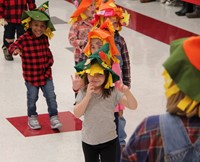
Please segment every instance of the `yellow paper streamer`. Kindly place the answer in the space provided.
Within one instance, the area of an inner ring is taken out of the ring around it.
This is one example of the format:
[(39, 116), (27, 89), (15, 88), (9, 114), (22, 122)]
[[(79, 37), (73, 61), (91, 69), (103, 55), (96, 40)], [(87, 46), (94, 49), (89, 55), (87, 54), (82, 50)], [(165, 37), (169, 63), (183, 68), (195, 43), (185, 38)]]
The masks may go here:
[(197, 101), (193, 100), (192, 103), (186, 111), (186, 113), (190, 113), (195, 107), (199, 102), (200, 101)]
[(85, 14), (81, 13), (80, 16), (82, 20), (88, 19), (87, 18), (87, 16)]
[(125, 10), (126, 11), (122, 14), (123, 18), (123, 19), (120, 20), (120, 23), (123, 25), (128, 26), (129, 24), (130, 14), (127, 14), (129, 13)]
[(20, 22), (24, 25), (25, 32), (29, 27), (29, 22), (31, 21), (31, 17), (29, 17)]
[(167, 97), (169, 97), (174, 94), (175, 94), (181, 90), (177, 87), (177, 86), (175, 83), (174, 85), (167, 89), (166, 88), (166, 92), (165, 92)]
[[(86, 73), (92, 76), (94, 76), (96, 74), (104, 74), (104, 69), (101, 67), (96, 63), (96, 64), (91, 65), (91, 66), (90, 68), (76, 73), (77, 74), (81, 76), (82, 76)], [(113, 83), (113, 81), (111, 73), (109, 72), (108, 80), (105, 86), (104, 87), (105, 89), (109, 89), (109, 88), (114, 86)], [(102, 64), (106, 67), (109, 67), (105, 65), (107, 64)]]
[(180, 110), (185, 111), (186, 108), (192, 103), (192, 99), (187, 96), (185, 96), (177, 105), (177, 106)]
[(50, 28), (48, 27), (44, 33), (50, 40), (54, 35)]
[(109, 87), (113, 87), (113, 83), (112, 76), (109, 72), (108, 80), (104, 88), (107, 89), (109, 89)]
[[(191, 115), (190, 113), (192, 113), (196, 107), (200, 102), (198, 101), (192, 100), (190, 97), (186, 96), (177, 104), (177, 108), (181, 109), (180, 110), (185, 112), (186, 114)], [(166, 70), (164, 70), (162, 74), (164, 78), (165, 82), (164, 87), (166, 90), (166, 96), (169, 97), (174, 94), (178, 93), (180, 90), (176, 84), (173, 85), (173, 81), (170, 76)], [(199, 105), (198, 115), (200, 118), (200, 107)]]

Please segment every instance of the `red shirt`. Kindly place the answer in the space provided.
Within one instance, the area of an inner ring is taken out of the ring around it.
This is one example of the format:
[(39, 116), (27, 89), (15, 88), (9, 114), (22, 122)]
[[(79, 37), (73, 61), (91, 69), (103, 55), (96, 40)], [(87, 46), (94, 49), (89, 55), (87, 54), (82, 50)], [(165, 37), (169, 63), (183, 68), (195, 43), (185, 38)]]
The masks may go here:
[(14, 23), (19, 23), (20, 25), (21, 21), (21, 18), (23, 11), (28, 10), (32, 10), (36, 8), (35, 0), (0, 0), (0, 18), (4, 18), (7, 22)]
[(49, 45), (48, 37), (45, 35), (40, 36), (42, 37), (36, 37), (29, 31), (25, 33), (17, 39), (14, 43), (10, 45), (8, 50), (11, 55), (16, 48), (20, 49), (22, 53), (21, 60), (22, 58), (22, 62), (23, 76), (25, 80), (35, 86), (41, 86), (46, 84), (46, 79), (52, 79), (52, 74), (51, 67), (53, 64), (53, 56), (50, 50)]

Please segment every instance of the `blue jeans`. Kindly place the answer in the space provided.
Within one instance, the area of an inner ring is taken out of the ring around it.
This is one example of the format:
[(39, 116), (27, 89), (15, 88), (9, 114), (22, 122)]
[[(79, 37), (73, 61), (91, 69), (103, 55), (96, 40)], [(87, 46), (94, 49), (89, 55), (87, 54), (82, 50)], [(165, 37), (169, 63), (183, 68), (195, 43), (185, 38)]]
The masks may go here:
[(41, 88), (43, 95), (46, 99), (46, 100), (48, 107), (48, 112), (50, 117), (58, 114), (57, 107), (56, 96), (54, 92), (54, 88), (53, 81), (48, 79), (46, 82), (47, 83), (43, 86), (34, 86), (31, 84), (27, 82), (25, 82), (25, 83), (27, 90), (27, 98), (28, 116), (30, 117), (32, 115), (38, 115), (36, 111), (37, 110), (36, 105), (36, 103), (38, 99), (39, 89)]
[(125, 138), (126, 140), (127, 135), (125, 131), (125, 129), (126, 121), (124, 117), (122, 116), (123, 117), (119, 117), (118, 124), (118, 136), (120, 144), (121, 145), (125, 145), (126, 143)]
[[(160, 129), (163, 142), (165, 157), (165, 161), (168, 162), (199, 162), (200, 156), (200, 136), (193, 144), (191, 141), (187, 131), (182, 121), (179, 116), (167, 113), (165, 114), (160, 115)], [(189, 120), (188, 118), (187, 123)]]

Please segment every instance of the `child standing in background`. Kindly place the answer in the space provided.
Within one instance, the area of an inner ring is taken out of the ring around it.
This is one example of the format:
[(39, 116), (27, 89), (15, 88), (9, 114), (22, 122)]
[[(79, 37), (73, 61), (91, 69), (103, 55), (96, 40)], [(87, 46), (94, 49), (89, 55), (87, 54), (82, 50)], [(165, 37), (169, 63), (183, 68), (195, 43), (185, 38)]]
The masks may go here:
[[(112, 60), (111, 64), (115, 63), (119, 63), (119, 60), (117, 59), (117, 55), (119, 55), (119, 53), (114, 41), (114, 29), (109, 19), (103, 23), (99, 28), (94, 28), (89, 32), (87, 37), (88, 39), (88, 41), (83, 51), (85, 56), (85, 60), (94, 53), (98, 51), (101, 47), (107, 43), (109, 43), (109, 49), (111, 58), (110, 59)], [(84, 84), (80, 81), (83, 81), (79, 78), (81, 77), (75, 76), (75, 78), (72, 77), (73, 90), (77, 92)]]
[(9, 49), (9, 53), (16, 55), (20, 55), (22, 60), (23, 76), (25, 81), (26, 89), (27, 87), (28, 124), (31, 129), (40, 129), (41, 126), (38, 120), (38, 115), (36, 111), (36, 104), (38, 97), (39, 89), (41, 89), (46, 100), (48, 107), (48, 111), (50, 120), (51, 128), (56, 130), (62, 126), (58, 118), (58, 114), (56, 96), (54, 90), (54, 86), (52, 78), (52, 72), (51, 67), (54, 61), (53, 56), (50, 50), (48, 38), (51, 38), (53, 35), (52, 31), (56, 31), (54, 27), (47, 12), (48, 10), (48, 2), (46, 2), (38, 8), (32, 11), (27, 11), (22, 14), (22, 23), (25, 27), (26, 32), (21, 36), (12, 44), (10, 45)]
[(68, 22), (73, 24), (72, 25), (69, 32), (68, 39), (71, 45), (73, 46), (74, 50), (74, 56), (75, 66), (79, 61), (80, 63), (80, 58), (83, 52), (83, 50), (87, 42), (87, 36), (89, 32), (92, 28), (93, 27), (91, 23), (91, 21), (95, 12), (95, 0), (83, 0), (79, 1), (76, 1), (76, 4), (80, 2), (77, 7), (75, 11), (72, 15), (70, 21)]
[[(129, 21), (129, 14), (125, 11), (122, 10), (122, 8), (117, 7), (113, 0), (102, 0), (101, 4), (99, 5), (99, 9), (94, 17), (93, 24), (96, 26), (101, 25), (108, 17), (112, 23), (115, 30), (114, 39), (115, 39), (115, 43), (117, 47), (120, 54), (118, 58), (120, 61), (121, 75), (123, 84), (127, 85), (130, 89), (131, 85), (131, 81), (130, 62), (128, 50), (125, 40), (119, 33), (119, 31), (121, 31), (123, 25), (127, 26)], [(123, 115), (124, 106), (119, 104), (118, 104), (115, 110), (116, 112), (116, 117), (119, 119), (117, 124), (118, 128), (118, 131), (119, 141), (122, 149), (125, 145), (126, 144), (125, 139), (127, 136), (125, 131), (125, 127), (126, 121)], [(113, 71), (119, 70), (114, 67)], [(120, 159), (120, 158), (121, 157), (117, 158)]]
[[(79, 75), (83, 78), (85, 87), (81, 89), (78, 93), (76, 100), (76, 104), (74, 108), (74, 113), (76, 117), (80, 118), (83, 114), (84, 116), (82, 132), (82, 146), (85, 158), (85, 162), (99, 162), (99, 155), (101, 162), (114, 162), (116, 159), (116, 146), (117, 140), (116, 125), (114, 122), (114, 110), (117, 104), (120, 103), (131, 109), (136, 109), (137, 105), (137, 101), (136, 100), (130, 91), (128, 87), (122, 84), (121, 83), (117, 90), (114, 86), (113, 88), (113, 83), (119, 80), (119, 76), (111, 70), (111, 62), (109, 54), (109, 44), (104, 44), (97, 52), (93, 54), (86, 60), (76, 65), (75, 67)], [(106, 59), (103, 62), (101, 58)]]
[(11, 56), (8, 52), (9, 45), (13, 43), (15, 39), (15, 34), (17, 34), (17, 38), (23, 34), (25, 32), (23, 27), (21, 24), (21, 17), (23, 12), (28, 10), (32, 10), (36, 8), (35, 0), (13, 0), (1, 0), (0, 3), (0, 25), (4, 26), (3, 45), (2, 47), (5, 59), (8, 61), (12, 61), (13, 59), (12, 54)]

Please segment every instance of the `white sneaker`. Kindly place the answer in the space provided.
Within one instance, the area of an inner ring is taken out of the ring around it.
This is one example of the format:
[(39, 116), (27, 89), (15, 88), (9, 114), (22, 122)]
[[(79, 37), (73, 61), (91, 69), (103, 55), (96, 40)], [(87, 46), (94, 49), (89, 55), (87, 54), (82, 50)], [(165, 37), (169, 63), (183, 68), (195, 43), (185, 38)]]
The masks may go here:
[(59, 120), (57, 114), (56, 116), (52, 116), (50, 119), (51, 127), (53, 129), (57, 129), (63, 126), (62, 125), (62, 124)]
[(38, 120), (38, 116), (37, 115), (33, 115), (30, 117), (28, 117), (28, 124), (31, 129), (40, 129), (41, 128), (40, 124)]

